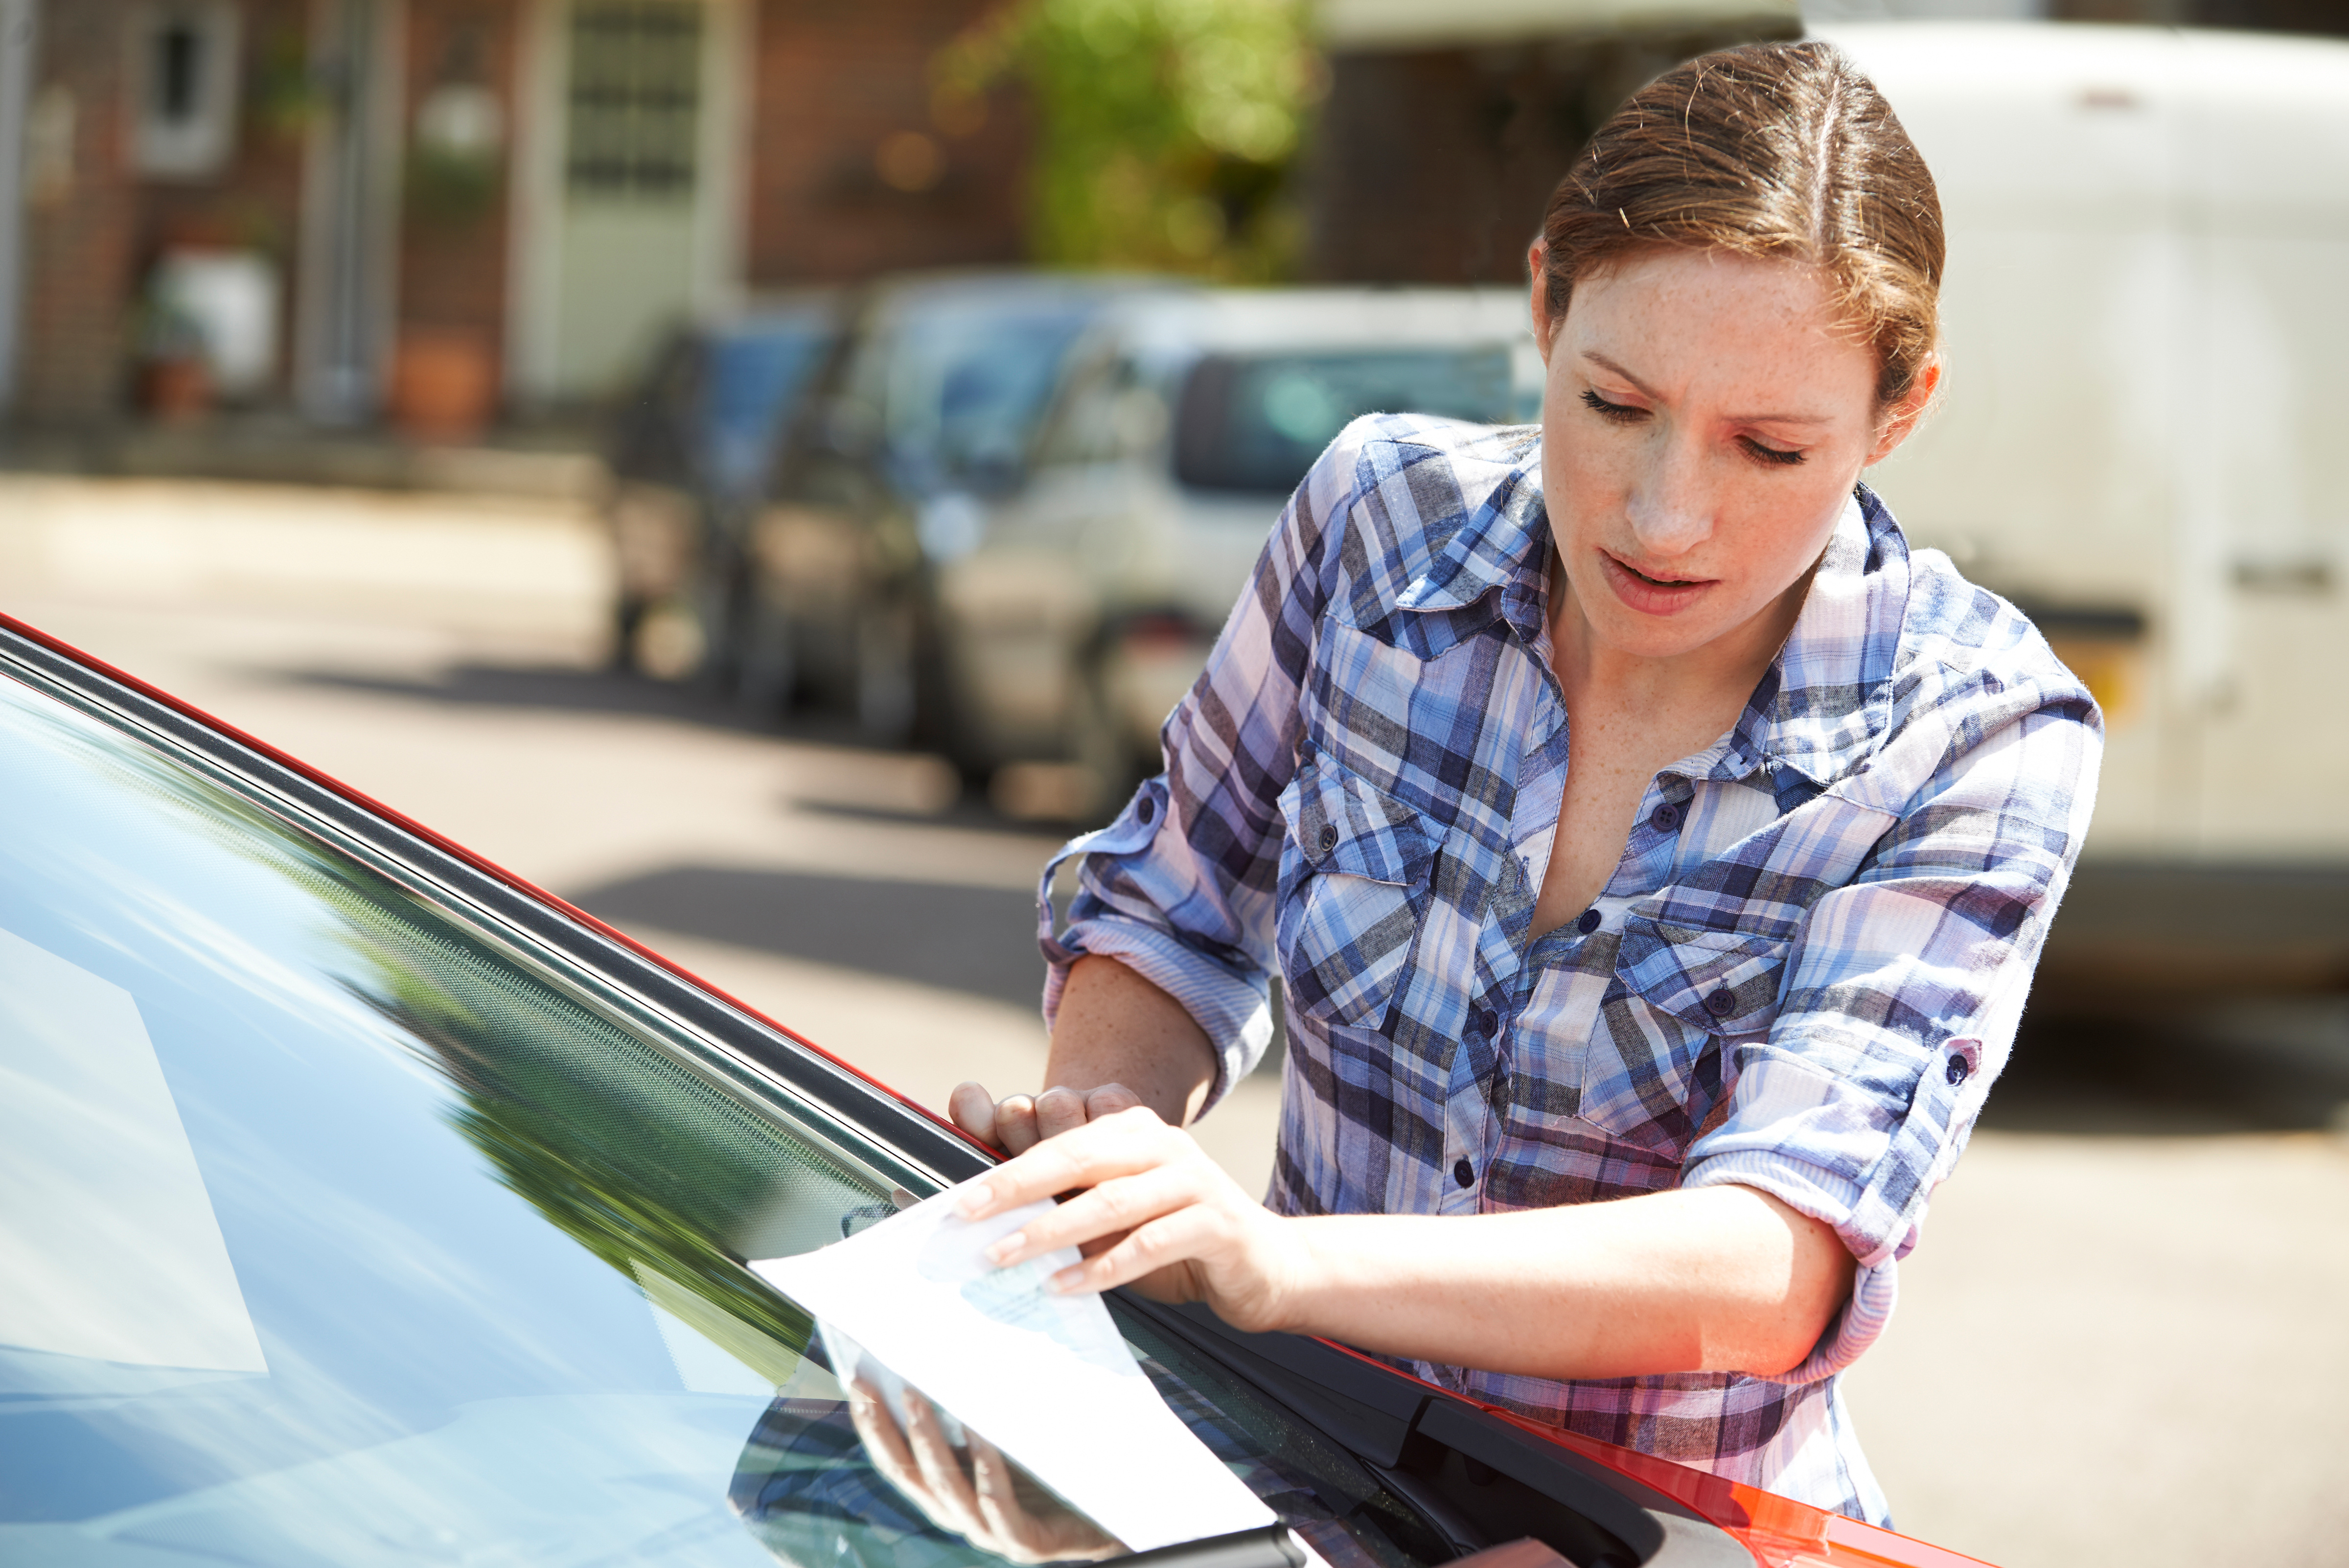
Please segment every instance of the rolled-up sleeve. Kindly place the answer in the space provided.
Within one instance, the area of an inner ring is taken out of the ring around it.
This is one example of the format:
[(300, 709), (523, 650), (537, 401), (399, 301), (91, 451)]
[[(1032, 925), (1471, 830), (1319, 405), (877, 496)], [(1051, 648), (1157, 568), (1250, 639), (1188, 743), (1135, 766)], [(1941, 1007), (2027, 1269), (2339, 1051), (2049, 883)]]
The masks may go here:
[[(1206, 1033), (1219, 1061), (1208, 1106), (1256, 1065), (1270, 1039), (1271, 916), (1284, 826), (1278, 802), (1294, 770), (1300, 724), (1299, 697), (1337, 563), (1333, 537), (1356, 496), (1359, 433), (1350, 426), (1322, 456), (1286, 506), (1199, 679), (1162, 727), (1164, 772), (1144, 784), (1111, 826), (1071, 841), (1045, 871), (1039, 896), (1040, 940), (1050, 967), (1042, 1004), (1048, 1026), (1055, 1017), (1070, 967), (1080, 955), (1113, 956), (1172, 995)], [(1056, 933), (1050, 894), (1059, 865), (1074, 856), (1082, 861), (1067, 926)]]
[(2101, 753), (2102, 723), (2091, 700), (2032, 633), (2024, 678), (1953, 677), (1930, 714), (1915, 716), (1849, 794), (1884, 807), (1891, 822), (1850, 881), (1816, 899), (1791, 946), (1767, 1038), (1733, 1044), (1726, 1116), (1691, 1147), (1682, 1184), (1752, 1186), (1833, 1227), (1858, 1263), (1852, 1298), (1806, 1363), (1779, 1380), (1806, 1382), (1848, 1366), (1881, 1332), (1894, 1305), (1895, 1263), (1915, 1246), (1930, 1197), (1961, 1154), (1990, 1085), (2007, 1060), (2042, 946), (2088, 826)]

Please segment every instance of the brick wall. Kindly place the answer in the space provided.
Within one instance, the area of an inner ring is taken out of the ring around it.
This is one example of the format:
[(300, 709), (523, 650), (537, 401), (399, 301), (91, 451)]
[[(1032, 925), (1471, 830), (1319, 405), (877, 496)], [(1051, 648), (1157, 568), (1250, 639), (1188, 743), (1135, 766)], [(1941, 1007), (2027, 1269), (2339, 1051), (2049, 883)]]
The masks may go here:
[(123, 104), (125, 55), (122, 0), (74, 0), (74, 4), (45, 5), (34, 90), (36, 117), (70, 102), (70, 156), (47, 171), (36, 160), (28, 184), (17, 412), (36, 422), (78, 422), (111, 418), (123, 405), (128, 301), (131, 298), (138, 217), (137, 195), (126, 171)]
[(505, 134), (504, 174), (477, 201), (466, 192), (437, 195), (418, 186), (411, 168), (410, 192), (404, 204), (398, 265), (398, 317), (403, 327), (467, 333), (497, 353), (504, 342), (510, 235), (507, 196), (519, 110), (520, 6), (512, 0), (409, 0), (407, 96), (401, 124), (412, 128), (424, 99), (443, 85), (460, 83), (487, 88), (501, 101)]
[[(1018, 262), (1024, 254), (1021, 188), (1029, 138), (1015, 94), (998, 93), (981, 124), (943, 127), (933, 114), (927, 67), (931, 54), (990, 6), (990, 0), (762, 0), (757, 17), (754, 143), (750, 159), (748, 278), (755, 287), (853, 279), (892, 268)], [(905, 138), (925, 138), (928, 152)]]

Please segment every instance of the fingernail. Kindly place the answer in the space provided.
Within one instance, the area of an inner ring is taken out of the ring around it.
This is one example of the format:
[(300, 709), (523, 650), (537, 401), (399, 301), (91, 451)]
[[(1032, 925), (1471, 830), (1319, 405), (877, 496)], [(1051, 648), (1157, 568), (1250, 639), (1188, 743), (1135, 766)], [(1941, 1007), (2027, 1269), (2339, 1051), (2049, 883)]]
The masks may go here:
[(1071, 1266), (1051, 1276), (1047, 1282), (1047, 1290), (1055, 1294), (1067, 1293), (1076, 1289), (1082, 1282), (1082, 1266)]
[(994, 1196), (991, 1187), (984, 1181), (976, 1181), (969, 1185), (957, 1204), (957, 1211), (966, 1219), (979, 1218), (992, 1203)]
[(1024, 1232), (1015, 1232), (986, 1249), (986, 1255), (989, 1261), (999, 1266), (1004, 1265), (1025, 1243)]

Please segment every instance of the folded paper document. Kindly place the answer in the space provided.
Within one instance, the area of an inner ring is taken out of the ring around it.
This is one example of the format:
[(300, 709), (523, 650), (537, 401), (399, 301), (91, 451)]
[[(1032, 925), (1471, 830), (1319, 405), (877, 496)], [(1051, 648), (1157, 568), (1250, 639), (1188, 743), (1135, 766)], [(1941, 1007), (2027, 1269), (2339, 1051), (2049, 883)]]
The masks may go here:
[(1079, 1259), (1073, 1248), (1004, 1270), (988, 1263), (984, 1249), (1050, 1209), (1044, 1201), (972, 1223), (956, 1214), (950, 1189), (830, 1247), (799, 1256), (755, 1262), (750, 1266), (895, 1377), (874, 1380), (893, 1406), (898, 1403), (897, 1378), (986, 1438), (1071, 1506), (1135, 1552), (1273, 1524), (1276, 1517), (1173, 1413), (1143, 1374), (1098, 1295), (1050, 1293), (1043, 1282)]

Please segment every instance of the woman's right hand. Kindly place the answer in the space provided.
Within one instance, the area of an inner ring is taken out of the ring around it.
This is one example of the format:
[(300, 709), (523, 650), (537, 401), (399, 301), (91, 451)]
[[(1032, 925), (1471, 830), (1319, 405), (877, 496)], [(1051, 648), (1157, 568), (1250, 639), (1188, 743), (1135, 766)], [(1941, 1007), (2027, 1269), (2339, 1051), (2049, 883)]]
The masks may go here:
[(1057, 1086), (1034, 1096), (1016, 1094), (998, 1101), (978, 1082), (964, 1082), (954, 1090), (948, 1106), (953, 1123), (974, 1137), (1015, 1157), (1048, 1137), (1143, 1104), (1142, 1097), (1121, 1084), (1110, 1083), (1086, 1091)]

